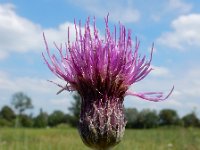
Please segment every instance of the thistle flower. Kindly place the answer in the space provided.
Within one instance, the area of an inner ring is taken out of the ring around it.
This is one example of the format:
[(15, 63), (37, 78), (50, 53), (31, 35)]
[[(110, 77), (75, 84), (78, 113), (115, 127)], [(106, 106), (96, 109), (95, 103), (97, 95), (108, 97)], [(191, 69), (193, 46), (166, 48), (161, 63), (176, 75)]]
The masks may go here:
[(65, 87), (56, 83), (61, 89), (58, 93), (62, 92), (63, 90), (72, 91), (77, 91), (81, 97), (81, 110), (79, 123), (78, 127), (81, 138), (86, 145), (94, 149), (101, 150), (109, 149), (120, 142), (124, 133), (126, 122), (124, 114), (123, 100), (126, 95), (131, 95), (139, 97), (143, 99), (156, 102), (164, 100), (169, 97), (173, 90), (173, 87), (167, 96), (164, 96), (162, 92), (150, 92), (136, 93), (128, 90), (131, 84), (133, 84), (145, 78), (149, 74), (152, 69), (150, 65), (152, 59), (153, 47), (152, 48), (150, 59), (147, 61), (145, 56), (141, 57), (138, 53), (139, 43), (137, 39), (134, 47), (132, 46), (131, 31), (126, 29), (123, 25), (119, 24), (119, 35), (117, 36), (116, 26), (114, 29), (114, 33), (111, 33), (108, 24), (108, 16), (105, 20), (105, 39), (102, 39), (99, 35), (94, 19), (92, 30), (90, 26), (90, 18), (87, 19), (84, 30), (84, 34), (82, 34), (81, 24), (80, 21), (78, 29), (76, 22), (74, 22), (76, 34), (76, 38), (74, 42), (70, 43), (69, 37), (70, 33), (68, 27), (68, 42), (66, 45), (66, 51), (63, 53), (62, 44), (59, 48), (55, 43), (55, 48), (59, 51), (60, 59), (58, 59), (55, 55), (51, 55), (44, 35), (44, 39), (49, 60), (42, 54), (45, 61), (49, 69), (58, 77), (66, 82)]

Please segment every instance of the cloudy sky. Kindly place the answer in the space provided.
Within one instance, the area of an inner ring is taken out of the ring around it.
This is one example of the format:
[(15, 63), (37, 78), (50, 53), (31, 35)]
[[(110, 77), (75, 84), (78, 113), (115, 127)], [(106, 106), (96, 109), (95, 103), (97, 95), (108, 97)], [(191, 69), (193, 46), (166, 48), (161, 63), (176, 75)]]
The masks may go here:
[(88, 16), (92, 17), (96, 15), (97, 26), (102, 36), (104, 33), (104, 17), (109, 13), (110, 27), (120, 22), (133, 31), (133, 39), (137, 36), (141, 43), (140, 54), (149, 56), (152, 43), (154, 42), (155, 46), (152, 65), (154, 69), (146, 79), (132, 86), (131, 89), (138, 92), (143, 91), (162, 91), (167, 94), (174, 84), (175, 90), (169, 99), (163, 102), (157, 103), (145, 101), (138, 98), (129, 96), (125, 98), (125, 107), (135, 107), (139, 109), (147, 108), (159, 110), (165, 108), (169, 108), (176, 109), (181, 116), (194, 110), (200, 117), (200, 34), (200, 1), (192, 0), (148, 0), (144, 1), (134, 0), (63, 0), (56, 1), (50, 0), (31, 1), (13, 0), (1, 0), (0, 3), (0, 95), (0, 108), (5, 105), (10, 105), (12, 95), (16, 92), (21, 91), (25, 93), (32, 98), (34, 108), (33, 113), (38, 113), (39, 109), (42, 108), (49, 113), (57, 109), (67, 112), (71, 102), (73, 93), (64, 92), (56, 96), (56, 92), (60, 89), (46, 80), (51, 80), (62, 83), (50, 72), (44, 63), (41, 54), (45, 49), (42, 34), (44, 32), (52, 51), (56, 49), (53, 46), (52, 42), (63, 43), (67, 40), (67, 28), (70, 27), (71, 31), (71, 40), (74, 40), (74, 27), (73, 25), (74, 19), (81, 20), (83, 25)]

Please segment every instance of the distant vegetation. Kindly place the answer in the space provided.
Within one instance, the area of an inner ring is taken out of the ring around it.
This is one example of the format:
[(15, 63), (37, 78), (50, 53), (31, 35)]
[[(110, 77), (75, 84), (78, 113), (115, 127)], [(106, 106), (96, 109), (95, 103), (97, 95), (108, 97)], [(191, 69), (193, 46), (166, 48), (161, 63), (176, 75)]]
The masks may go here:
[[(60, 125), (55, 128), (36, 129), (30, 128), (31, 129), (23, 128), (5, 128), (2, 130), (0, 130), (0, 150), (89, 150), (83, 143), (78, 133), (77, 129), (64, 125)], [(124, 137), (120, 144), (119, 144), (112, 150), (199, 150), (200, 146), (200, 130), (196, 128), (186, 128), (178, 127), (167, 128), (163, 127), (156, 129), (126, 129)]]
[[(46, 113), (43, 109), (40, 109), (40, 113), (36, 116), (29, 115), (25, 113), (27, 109), (33, 109), (32, 99), (20, 91), (12, 96), (12, 103), (11, 101), (12, 106), (3, 106), (0, 111), (0, 127), (16, 127), (37, 128), (56, 127), (61, 125), (66, 124), (73, 127), (76, 127), (78, 122), (81, 102), (78, 94), (74, 94), (74, 101), (69, 109), (70, 113), (67, 114), (59, 110), (56, 110), (50, 114)], [(146, 109), (139, 111), (135, 108), (125, 108), (126, 119), (128, 120), (126, 128), (138, 128), (136, 129), (154, 128), (168, 126), (196, 127), (200, 127), (200, 120), (196, 115), (194, 111), (190, 113), (181, 118), (180, 118), (175, 110), (169, 109), (164, 109), (159, 112), (154, 110)]]

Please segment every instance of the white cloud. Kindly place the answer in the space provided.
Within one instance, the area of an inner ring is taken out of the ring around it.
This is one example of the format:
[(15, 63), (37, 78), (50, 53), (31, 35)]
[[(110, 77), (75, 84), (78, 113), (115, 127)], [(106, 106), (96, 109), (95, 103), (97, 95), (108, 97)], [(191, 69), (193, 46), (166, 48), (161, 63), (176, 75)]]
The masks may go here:
[(42, 35), (40, 34), (41, 28), (39, 25), (35, 24), (34, 24), (30, 21), (17, 15), (14, 10), (14, 6), (10, 4), (2, 4), (4, 5), (0, 5), (0, 49), (5, 53), (7, 52), (8, 53), (11, 51), (18, 51), (23, 52), (28, 50), (31, 49), (31, 50), (36, 49), (38, 48), (38, 44), (41, 38), (38, 36)]
[(183, 0), (169, 0), (169, 4), (168, 9), (171, 10), (177, 10), (181, 13), (185, 13), (189, 12), (192, 8), (192, 5), (187, 3), (183, 2)]
[(163, 45), (180, 50), (184, 50), (191, 49), (194, 47), (196, 47), (200, 48), (200, 26), (200, 14), (190, 14), (188, 15), (184, 15), (179, 17), (171, 23), (171, 26), (173, 30), (168, 32), (163, 33), (157, 40), (157, 42)]
[(52, 48), (54, 44), (50, 44), (54, 41), (61, 42), (64, 44), (67, 40), (67, 31), (68, 25), (70, 28), (70, 36), (71, 40), (75, 40), (75, 33), (74, 24), (69, 22), (64, 22), (66, 23), (61, 24), (56, 28), (49, 28), (43, 29), (40, 25), (33, 22), (16, 14), (14, 5), (10, 4), (0, 4), (0, 60), (6, 58), (10, 53), (15, 52), (21, 52), (21, 53), (29, 51), (41, 52), (45, 48), (43, 40), (42, 33), (45, 32), (46, 37)]
[(0, 60), (7, 58), (8, 55), (9, 54), (4, 51), (0, 51)]
[[(174, 90), (172, 94), (168, 99), (163, 102), (156, 103), (152, 102), (145, 101), (138, 98), (132, 96), (128, 96), (125, 100), (125, 106), (128, 107), (136, 107), (140, 110), (144, 108), (148, 108), (153, 109), (160, 110), (164, 108), (169, 108), (177, 110), (181, 116), (194, 110), (194, 107), (196, 110), (199, 117), (200, 115), (200, 100), (199, 102), (200, 94), (200, 70), (197, 68), (191, 68), (186, 71), (182, 72), (183, 71), (178, 71), (176, 75), (172, 76), (166, 76), (162, 78), (159, 75), (159, 78), (155, 76), (150, 76), (138, 83), (133, 85), (130, 90), (134, 91), (135, 92), (146, 92), (144, 91), (164, 92), (165, 95), (167, 95), (174, 84)], [(167, 71), (170, 72), (170, 70)]]
[(69, 106), (69, 102), (71, 102), (65, 98), (61, 98), (63, 99), (51, 99), (50, 101), (53, 105), (64, 106), (62, 105)]
[(139, 12), (134, 6), (130, 0), (121, 1), (109, 0), (92, 0), (94, 1), (86, 0), (77, 0), (71, 2), (74, 3), (84, 9), (96, 16), (101, 17), (101, 18), (106, 16), (108, 13), (110, 14), (109, 19), (115, 22), (119, 22), (119, 21), (123, 23), (130, 23), (137, 22), (140, 18), (140, 14)]
[(152, 66), (153, 70), (151, 71), (150, 75), (157, 77), (167, 77), (171, 76), (170, 73), (169, 69), (164, 67), (154, 66)]
[(35, 93), (47, 93), (52, 92), (51, 88), (47, 88), (49, 85), (49, 83), (43, 79), (32, 78), (30, 77), (26, 77), (12, 78), (11, 75), (8, 74), (4, 72), (1, 72), (0, 75), (0, 86), (1, 84), (0, 89), (1, 91), (5, 91), (11, 93), (20, 91), (24, 91), (28, 92), (31, 91)]
[[(56, 109), (58, 109), (67, 112), (67, 107), (68, 109), (72, 100), (73, 100), (72, 96), (73, 95), (68, 92), (64, 92), (56, 96), (56, 92), (60, 90), (60, 88), (44, 79), (31, 77), (24, 77), (12, 78), (11, 75), (1, 71), (0, 74), (0, 90), (1, 98), (0, 107), (3, 105), (10, 105), (11, 96), (15, 93), (21, 91), (25, 93), (32, 98), (32, 101), (35, 108), (34, 111), (36, 114), (39, 109), (39, 108), (43, 108), (44, 111), (46, 111), (50, 112)], [(54, 81), (58, 81), (56, 78)]]
[(157, 3), (160, 3), (154, 7), (156, 8), (153, 8), (154, 11), (151, 13), (150, 14), (150, 18), (156, 22), (158, 22), (162, 20), (166, 20), (168, 18), (189, 13), (192, 9), (193, 5), (192, 4), (187, 2), (187, 3), (182, 0), (168, 0), (164, 1), (157, 1)]
[(199, 68), (193, 68), (189, 70), (188, 70), (186, 74), (184, 75), (183, 76), (181, 82), (179, 84), (181, 85), (180, 88), (183, 87), (181, 91), (183, 94), (183, 95), (187, 95), (188, 97), (189, 98), (196, 97), (196, 100), (199, 100), (200, 96), (200, 81), (199, 76), (200, 78), (200, 72)]

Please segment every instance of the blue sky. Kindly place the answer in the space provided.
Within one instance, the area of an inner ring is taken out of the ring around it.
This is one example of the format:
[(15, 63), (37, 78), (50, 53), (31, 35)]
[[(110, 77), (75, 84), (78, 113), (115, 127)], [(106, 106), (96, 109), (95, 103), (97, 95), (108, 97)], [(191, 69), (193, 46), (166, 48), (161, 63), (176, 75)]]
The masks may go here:
[(64, 92), (59, 95), (55, 95), (59, 88), (46, 81), (51, 80), (61, 83), (48, 69), (44, 63), (41, 54), (45, 49), (41, 32), (45, 32), (46, 37), (50, 47), (54, 50), (52, 42), (62, 43), (67, 40), (67, 28), (70, 27), (71, 31), (71, 40), (74, 40), (74, 28), (73, 23), (74, 19), (81, 20), (83, 25), (88, 16), (96, 16), (97, 26), (102, 36), (104, 33), (104, 18), (109, 11), (109, 21), (111, 28), (120, 22), (133, 31), (132, 35), (133, 39), (137, 36), (141, 43), (140, 53), (149, 56), (151, 46), (154, 41), (155, 48), (152, 65), (154, 69), (146, 79), (130, 87), (134, 91), (162, 91), (166, 93), (171, 89), (174, 84), (175, 90), (169, 99), (163, 102), (157, 103), (145, 101), (129, 96), (125, 98), (125, 107), (135, 107), (139, 109), (147, 108), (159, 110), (165, 108), (169, 108), (176, 109), (181, 116), (195, 110), (199, 117), (200, 115), (200, 58), (200, 1), (192, 0), (166, 0), (162, 1), (156, 0), (148, 0), (144, 1), (134, 0), (64, 0), (57, 1), (49, 0), (32, 1), (10, 0), (0, 0), (0, 96), (0, 108), (6, 104), (10, 106), (11, 97), (15, 92), (22, 91), (32, 98), (35, 107), (32, 111), (35, 115), (41, 107), (48, 112), (58, 109), (66, 112), (72, 100), (72, 93)]

